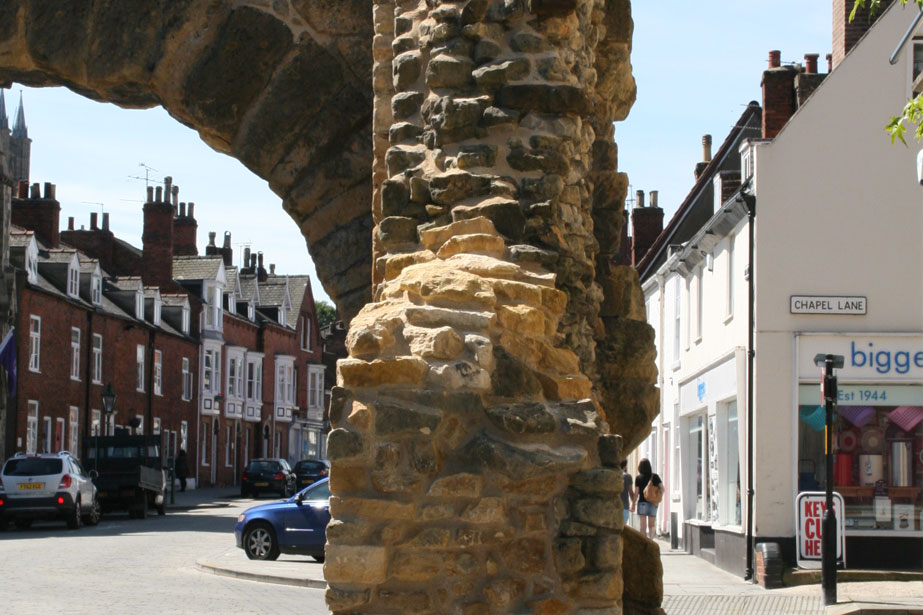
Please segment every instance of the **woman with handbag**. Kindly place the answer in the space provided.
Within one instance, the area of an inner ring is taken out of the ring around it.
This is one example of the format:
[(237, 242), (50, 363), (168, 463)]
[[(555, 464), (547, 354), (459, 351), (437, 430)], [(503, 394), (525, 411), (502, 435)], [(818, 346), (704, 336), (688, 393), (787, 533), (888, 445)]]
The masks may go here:
[(638, 495), (637, 512), (640, 517), (640, 530), (643, 535), (653, 539), (655, 531), (655, 520), (658, 506), (662, 500), (664, 491), (663, 483), (659, 475), (653, 473), (651, 463), (646, 457), (639, 462), (638, 475), (635, 480)]

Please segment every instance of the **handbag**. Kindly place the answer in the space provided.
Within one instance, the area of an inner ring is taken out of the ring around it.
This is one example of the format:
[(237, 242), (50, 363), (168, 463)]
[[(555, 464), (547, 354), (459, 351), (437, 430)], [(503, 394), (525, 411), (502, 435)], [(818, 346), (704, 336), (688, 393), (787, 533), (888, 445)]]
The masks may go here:
[(663, 489), (662, 485), (654, 485), (653, 478), (652, 478), (644, 489), (643, 492), (644, 499), (651, 504), (658, 505), (661, 503), (663, 496)]

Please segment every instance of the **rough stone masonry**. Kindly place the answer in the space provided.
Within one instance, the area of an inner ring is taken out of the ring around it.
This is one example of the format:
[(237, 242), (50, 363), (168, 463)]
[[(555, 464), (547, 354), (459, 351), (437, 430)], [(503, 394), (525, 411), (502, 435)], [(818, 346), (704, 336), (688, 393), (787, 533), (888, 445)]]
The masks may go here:
[(599, 0), (375, 0), (374, 9), (373, 299), (352, 321), (347, 340), (350, 357), (340, 362), (330, 415), (331, 513), (325, 569), (328, 603), (333, 613), (623, 613), (621, 477), (619, 459), (643, 438), (656, 407), (652, 343), (635, 274), (611, 266), (622, 222), (626, 179), (617, 172), (612, 122), (625, 116), (635, 96), (628, 58), (631, 26), (628, 3)]
[(8, 0), (0, 3), (0, 84), (64, 85), (84, 95), (128, 107), (162, 106), (216, 149), (234, 156), (269, 183), (304, 234), (323, 285), (348, 320), (355, 314), (331, 409), (332, 512), (326, 568), (330, 609), (339, 613), (655, 613), (659, 605), (658, 558), (652, 544), (621, 529), (617, 461), (645, 437), (657, 408), (653, 340), (635, 271), (611, 265), (621, 231), (627, 178), (618, 171), (613, 121), (625, 119), (636, 94), (629, 61), (633, 25), (627, 0)]

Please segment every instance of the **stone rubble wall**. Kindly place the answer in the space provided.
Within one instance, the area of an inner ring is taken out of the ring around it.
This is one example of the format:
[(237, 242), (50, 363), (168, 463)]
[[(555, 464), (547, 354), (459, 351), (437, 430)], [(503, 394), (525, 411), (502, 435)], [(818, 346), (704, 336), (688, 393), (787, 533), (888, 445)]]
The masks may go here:
[(627, 179), (617, 172), (611, 122), (624, 116), (635, 95), (627, 58), (631, 32), (629, 3), (603, 0), (376, 0), (374, 66), (373, 299), (352, 322), (346, 343), (351, 357), (340, 362), (330, 413), (331, 512), (325, 568), (329, 606), (334, 613), (622, 613), (620, 440), (609, 424), (623, 414), (645, 418), (625, 438), (639, 442), (653, 415), (642, 394), (654, 388), (653, 348), (636, 274), (609, 266), (621, 226), (594, 231), (594, 225), (620, 222)]

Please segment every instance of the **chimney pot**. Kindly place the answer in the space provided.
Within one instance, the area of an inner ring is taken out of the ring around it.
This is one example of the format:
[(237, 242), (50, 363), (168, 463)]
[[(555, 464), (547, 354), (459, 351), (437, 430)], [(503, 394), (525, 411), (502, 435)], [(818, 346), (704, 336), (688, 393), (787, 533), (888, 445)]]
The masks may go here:
[(189, 202), (187, 211), (188, 215), (190, 218), (194, 218), (194, 204), (193, 202)]
[(250, 266), (250, 250), (249, 246), (244, 248), (244, 253), (243, 258), (244, 268), (246, 268)]
[(652, 208), (658, 208), (658, 190), (652, 190), (649, 194), (650, 199), (649, 200), (649, 206)]
[(269, 267), (269, 271), (271, 275), (275, 275), (275, 265), (274, 263), (270, 263)]
[(174, 185), (171, 192), (172, 196), (172, 204), (176, 207), (178, 203), (179, 186), (175, 185)]
[(209, 246), (215, 247), (216, 232), (213, 231), (208, 233), (209, 241)]
[(109, 218), (110, 214), (108, 212), (104, 212), (102, 218), (102, 228), (105, 232), (109, 230)]
[(262, 252), (258, 252), (257, 255), (258, 262), (259, 266), (262, 270), (263, 267), (264, 261), (264, 256)]
[(90, 219), (90, 229), (93, 230), (98, 230), (98, 214), (95, 212), (91, 212)]
[(645, 194), (643, 190), (636, 190), (636, 197), (635, 208), (639, 209), (644, 207), (645, 198)]
[(769, 53), (769, 68), (779, 68), (781, 65), (781, 50), (771, 50)]
[(172, 184), (173, 178), (170, 176), (165, 176), (163, 182), (164, 194), (169, 201), (172, 192)]
[(829, 54), (826, 54), (827, 66), (827, 71), (828, 73), (832, 72), (833, 68), (833, 56), (831, 53), (827, 53)]
[(186, 215), (186, 203), (182, 201), (179, 205), (179, 216), (181, 217), (185, 217)]
[(163, 189), (161, 186), (157, 186), (155, 192), (156, 193), (155, 200), (156, 203), (161, 203), (163, 198)]
[(28, 181), (24, 180), (19, 180), (17, 188), (17, 194), (18, 198), (24, 199), (28, 198), (29, 190), (29, 186)]
[(226, 231), (225, 230), (223, 247), (226, 248), (230, 248), (231, 246), (231, 233), (230, 231)]
[(814, 53), (810, 54), (805, 54), (804, 58), (805, 60), (805, 72), (809, 74), (816, 74), (818, 67), (818, 62), (819, 54)]
[(709, 133), (705, 135), (703, 135), (702, 140), (703, 162), (711, 162), (712, 156), (711, 151), (712, 141), (712, 137)]
[(152, 186), (147, 186), (147, 202), (149, 203), (153, 203), (154, 201), (154, 187)]
[(50, 200), (55, 200), (56, 186), (49, 182), (45, 182), (44, 187), (44, 198)]
[(30, 199), (40, 199), (41, 197), (40, 188), (40, 184), (36, 182), (31, 185), (30, 194)]
[(73, 231), (75, 227), (75, 221), (74, 217), (68, 217), (68, 229), (69, 231)]

